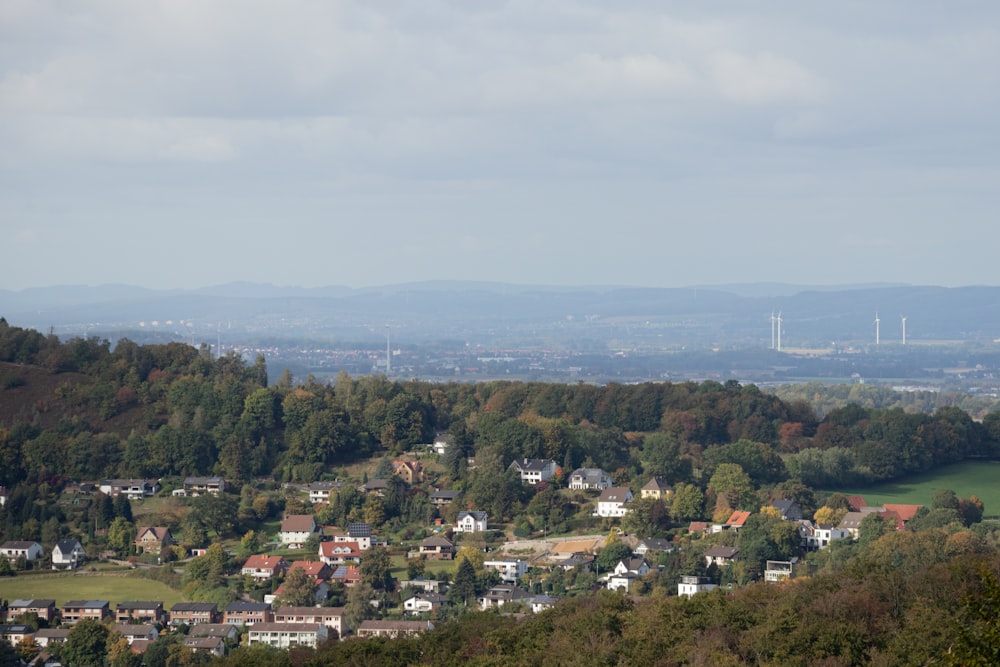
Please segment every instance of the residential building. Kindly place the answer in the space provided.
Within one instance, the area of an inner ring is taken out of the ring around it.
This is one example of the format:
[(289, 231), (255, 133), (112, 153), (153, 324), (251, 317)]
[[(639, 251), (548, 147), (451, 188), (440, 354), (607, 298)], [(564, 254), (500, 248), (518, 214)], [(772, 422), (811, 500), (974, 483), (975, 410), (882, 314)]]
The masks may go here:
[(310, 502), (314, 504), (321, 502), (329, 502), (332, 494), (336, 494), (342, 486), (342, 483), (338, 481), (322, 481), (315, 482), (305, 485), (304, 489), (308, 492)]
[(462, 492), (454, 490), (441, 490), (439, 489), (430, 494), (431, 503), (436, 506), (444, 506), (456, 500), (461, 496)]
[(172, 535), (167, 527), (140, 527), (137, 532), (135, 542), (136, 553), (147, 553), (157, 555), (161, 553), (162, 549), (171, 546), (173, 543)]
[(116, 632), (126, 639), (131, 647), (137, 641), (155, 641), (159, 636), (159, 632), (155, 625), (151, 624), (124, 624), (121, 623), (113, 625), (112, 632)]
[(416, 589), (427, 592), (441, 593), (446, 587), (444, 581), (434, 580), (429, 580), (420, 578), (409, 580), (400, 580), (398, 585), (400, 590), (410, 587)]
[(643, 576), (649, 572), (651, 568), (647, 561), (641, 557), (636, 557), (627, 559), (620, 560), (612, 572), (618, 574), (632, 573), (638, 576)]
[(801, 507), (794, 500), (781, 499), (772, 501), (771, 505), (780, 511), (782, 520), (787, 521), (798, 521), (803, 519), (803, 513)]
[(569, 488), (575, 490), (602, 490), (612, 486), (612, 480), (610, 474), (601, 469), (595, 468), (579, 468), (571, 473), (569, 477)]
[(711, 582), (709, 578), (698, 576), (682, 576), (678, 588), (678, 596), (685, 597), (690, 597), (698, 593), (710, 591), (716, 589), (717, 585)]
[(273, 622), (273, 616), (271, 605), (266, 603), (260, 602), (241, 600), (236, 600), (225, 607), (223, 615), (223, 622), (228, 624), (237, 625), (252, 625), (260, 623), (269, 623)]
[(532, 597), (527, 591), (513, 584), (501, 584), (491, 588), (482, 596), (478, 598), (480, 609), (484, 611), (493, 608), (499, 608), (509, 603), (520, 602)]
[(293, 561), (288, 568), (288, 573), (298, 569), (303, 569), (310, 578), (316, 582), (328, 581), (332, 577), (333, 571), (331, 566), (321, 561)]
[(255, 624), (249, 628), (247, 641), (248, 645), (263, 644), (280, 649), (285, 649), (295, 647), (309, 647), (314, 648), (328, 639), (328, 629), (325, 625), (318, 623), (285, 623), (263, 622)]
[[(296, 607), (286, 606), (277, 608), (274, 612), (274, 624), (321, 624), (336, 633), (336, 638), (345, 635), (344, 607)], [(334, 634), (328, 634), (332, 638)]]
[(441, 434), (436, 437), (432, 445), (434, 452), (440, 456), (444, 455), (450, 443), (451, 436), (447, 434)]
[(34, 626), (25, 624), (0, 624), (0, 641), (5, 641), (11, 645), (16, 647), (24, 640), (33, 641), (34, 633)]
[(63, 625), (72, 625), (80, 620), (87, 619), (92, 619), (100, 622), (107, 618), (111, 618), (110, 603), (106, 600), (71, 600), (64, 603), (60, 614)]
[(155, 623), (166, 623), (166, 615), (161, 601), (123, 601), (116, 604), (115, 619), (117, 623), (134, 623), (138, 622)]
[(455, 532), (471, 533), (478, 532), (482, 532), (487, 530), (488, 516), (486, 512), (480, 511), (463, 511), (458, 514), (454, 528)]
[(5, 557), (12, 563), (23, 557), (26, 561), (31, 562), (41, 558), (44, 554), (43, 547), (38, 542), (32, 541), (6, 541), (0, 547), (0, 556)]
[(194, 653), (205, 653), (217, 657), (223, 657), (226, 653), (226, 642), (220, 637), (206, 637), (186, 636), (182, 642), (184, 647)]
[(675, 546), (671, 540), (655, 538), (647, 538), (639, 541), (639, 542), (633, 551), (638, 555), (643, 556), (652, 551), (672, 552)]
[(317, 532), (317, 527), (313, 515), (289, 515), (284, 518), (279, 529), (279, 540), (281, 544), (293, 548), (302, 548), (305, 542), (309, 537)]
[(152, 479), (133, 479), (115, 479), (103, 480), (99, 482), (98, 489), (103, 493), (112, 497), (123, 494), (131, 500), (138, 500), (147, 497), (153, 496), (160, 492), (161, 486), (158, 480)]
[(557, 473), (558, 467), (555, 461), (550, 459), (540, 459), (524, 458), (520, 460), (516, 460), (509, 465), (508, 470), (514, 470), (518, 473), (522, 482), (532, 485), (536, 485), (541, 482), (547, 480)]
[(887, 512), (893, 512), (898, 516), (900, 529), (905, 529), (907, 524), (923, 506), (922, 505), (886, 503), (883, 506)]
[(764, 575), (765, 582), (775, 583), (793, 578), (797, 575), (799, 564), (799, 560), (796, 556), (791, 559), (786, 561), (772, 560), (767, 560)]
[(358, 490), (365, 495), (375, 495), (380, 497), (384, 497), (389, 487), (389, 482), (384, 479), (371, 479), (361, 486)]
[(804, 547), (809, 550), (816, 550), (823, 549), (829, 546), (833, 541), (851, 538), (850, 530), (827, 524), (814, 525), (811, 521), (803, 520), (798, 522), (800, 536)]
[(842, 530), (846, 530), (851, 536), (855, 540), (859, 539), (860, 535), (860, 526), (867, 513), (857, 512), (852, 511), (845, 514), (843, 518), (837, 527)]
[(530, 601), (532, 612), (536, 614), (548, 609), (554, 608), (558, 602), (559, 598), (547, 595), (536, 595), (530, 599)]
[(744, 527), (745, 524), (751, 515), (751, 512), (747, 511), (734, 511), (726, 522), (722, 527), (723, 530), (732, 530), (733, 532), (737, 532)]
[(240, 630), (237, 625), (224, 623), (204, 623), (191, 626), (188, 632), (188, 636), (195, 637), (217, 637), (222, 639), (227, 642), (234, 642), (238, 640), (240, 636)]
[(79, 540), (73, 539), (66, 539), (57, 541), (51, 553), (51, 567), (55, 570), (65, 570), (76, 569), (86, 558), (86, 552)]
[(250, 576), (257, 581), (262, 581), (285, 573), (288, 568), (288, 563), (282, 556), (273, 556), (265, 554), (258, 554), (249, 557), (241, 569), (241, 574)]
[(445, 538), (440, 536), (431, 536), (421, 541), (417, 555), (432, 560), (449, 560), (453, 559), (455, 552), (454, 544)]
[(364, 522), (349, 522), (347, 528), (347, 539), (339, 540), (336, 536), (333, 541), (352, 541), (357, 543), (361, 551), (366, 551), (372, 547), (374, 534), (371, 524)]
[(360, 563), (362, 552), (357, 542), (321, 542), (319, 546), (319, 557), (322, 562), (328, 565), (333, 566), (342, 565), (350, 563)]
[(633, 497), (631, 490), (626, 487), (609, 487), (603, 491), (598, 499), (597, 508), (593, 515), (603, 517), (623, 517), (628, 510), (625, 506)]
[(673, 487), (660, 477), (654, 476), (640, 489), (640, 498), (664, 499), (663, 500), (669, 499), (673, 492)]
[(422, 591), (417, 593), (403, 603), (404, 613), (412, 615), (418, 615), (424, 613), (431, 613), (440, 608), (450, 603), (447, 597), (439, 593)]
[(734, 561), (739, 553), (739, 548), (730, 546), (714, 546), (705, 553), (706, 566), (716, 565), (722, 567)]
[(5, 620), (10, 621), (16, 621), (28, 614), (35, 614), (40, 620), (44, 620), (48, 624), (53, 624), (58, 615), (58, 611), (56, 607), (55, 600), (49, 599), (13, 599), (7, 607)]
[(630, 572), (624, 573), (610, 573), (607, 578), (606, 583), (606, 588), (611, 591), (620, 590), (627, 593), (631, 588), (633, 584), (640, 576)]
[(51, 644), (57, 644), (65, 642), (68, 637), (70, 630), (69, 628), (41, 628), (34, 633), (34, 639), (40, 648), (44, 648)]
[(220, 477), (215, 476), (213, 477), (185, 477), (183, 484), (184, 494), (191, 497), (196, 497), (205, 494), (217, 495), (226, 491), (226, 483), (224, 479)]
[(485, 570), (495, 570), (499, 575), (502, 582), (509, 583), (515, 583), (527, 574), (528, 566), (528, 562), (518, 559), (500, 559), (484, 561), (483, 565)]
[(424, 481), (424, 467), (417, 461), (402, 460), (402, 461), (392, 461), (393, 474), (399, 477), (409, 485), (417, 484)]
[(362, 622), (356, 633), (359, 638), (372, 637), (396, 638), (402, 636), (414, 636), (434, 629), (433, 623), (429, 621), (385, 621), (367, 620)]
[(218, 609), (216, 603), (204, 602), (178, 602), (170, 609), (170, 624), (174, 626), (184, 624), (191, 626), (205, 624), (207, 625), (218, 624), (220, 618)]

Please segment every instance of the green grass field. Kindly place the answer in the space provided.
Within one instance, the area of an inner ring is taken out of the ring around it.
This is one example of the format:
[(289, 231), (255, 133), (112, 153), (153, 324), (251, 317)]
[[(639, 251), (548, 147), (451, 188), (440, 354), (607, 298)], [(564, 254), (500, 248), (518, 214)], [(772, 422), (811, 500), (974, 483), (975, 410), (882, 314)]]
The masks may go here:
[(1000, 461), (968, 461), (900, 480), (864, 487), (837, 490), (847, 495), (862, 495), (869, 505), (880, 505), (887, 502), (894, 503), (929, 505), (934, 491), (943, 488), (952, 489), (959, 497), (969, 497), (975, 495), (983, 501), (986, 516), (1000, 516)]
[(167, 610), (182, 599), (181, 594), (160, 582), (138, 577), (114, 575), (62, 574), (46, 575), (24, 575), (0, 578), (0, 597), (7, 600), (18, 599), (54, 599), (59, 606), (69, 600), (86, 599), (110, 600), (112, 607), (119, 601), (134, 601), (161, 600)]

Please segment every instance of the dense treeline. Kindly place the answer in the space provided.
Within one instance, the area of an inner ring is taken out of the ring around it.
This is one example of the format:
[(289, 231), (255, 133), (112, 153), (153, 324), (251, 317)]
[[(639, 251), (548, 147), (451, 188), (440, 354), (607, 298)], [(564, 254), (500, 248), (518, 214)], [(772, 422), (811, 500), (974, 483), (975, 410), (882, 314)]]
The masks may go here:
[[(0, 322), (0, 361), (38, 365), (66, 380), (56, 385), (53, 395), (8, 415), (34, 410), (30, 418), (10, 418), (0, 425), (0, 484), (122, 476), (218, 474), (235, 481), (271, 474), (280, 480), (312, 481), (341, 465), (382, 453), (395, 454), (447, 430), (454, 444), (445, 460), (455, 479), (465, 477), (464, 457), (476, 455), (478, 467), (502, 474), (512, 458), (552, 457), (567, 471), (584, 464), (602, 467), (631, 482), (657, 473), (677, 482), (704, 480), (721, 460), (716, 448), (742, 442), (759, 443), (780, 460), (760, 483), (776, 483), (793, 476), (813, 485), (888, 479), (971, 457), (991, 457), (1000, 453), (1000, 413), (990, 413), (980, 423), (958, 408), (944, 406), (931, 415), (850, 405), (830, 411), (822, 420), (805, 400), (788, 401), (735, 382), (612, 384), (604, 386), (501, 382), (472, 385), (388, 381), (383, 377), (351, 378), (342, 373), (331, 386), (311, 380), (295, 384), (288, 373), (270, 387), (263, 357), (250, 364), (233, 355), (215, 359), (207, 352), (180, 343), (140, 346), (123, 339), (112, 350), (107, 341), (75, 339), (65, 342)], [(0, 371), (0, 395), (9, 407), (31, 392), (21, 366), (6, 364)], [(750, 467), (750, 449), (727, 450), (727, 461)]]

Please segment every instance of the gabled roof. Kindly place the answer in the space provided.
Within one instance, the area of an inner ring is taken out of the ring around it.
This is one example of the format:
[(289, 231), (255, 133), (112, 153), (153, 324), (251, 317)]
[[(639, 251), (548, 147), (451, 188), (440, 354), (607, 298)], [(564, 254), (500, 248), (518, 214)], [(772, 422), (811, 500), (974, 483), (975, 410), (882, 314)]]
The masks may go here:
[(571, 472), (571, 478), (581, 478), (587, 482), (594, 484), (599, 483), (604, 478), (609, 476), (607, 472), (601, 469), (595, 468), (580, 468)]
[(55, 600), (51, 599), (14, 599), (9, 604), (9, 608), (13, 609), (26, 608), (43, 608), (53, 606), (55, 605)]
[(297, 569), (303, 569), (307, 575), (314, 577), (318, 577), (326, 571), (327, 575), (332, 573), (329, 569), (329, 565), (321, 561), (295, 561), (290, 564), (289, 571), (290, 572)]
[(101, 609), (106, 607), (110, 608), (110, 602), (106, 600), (71, 600), (64, 603), (63, 608), (68, 608), (73, 609), (77, 608), (86, 609)]
[(225, 607), (225, 612), (240, 612), (261, 611), (265, 611), (271, 608), (270, 604), (261, 602), (241, 600), (233, 601)]
[(698, 532), (703, 532), (709, 529), (709, 522), (699, 521), (691, 521), (687, 530), (691, 533)]
[(77, 539), (64, 539), (57, 542), (54, 549), (58, 549), (61, 553), (65, 554), (71, 552), (78, 547), (82, 548), (82, 544)]
[(31, 548), (36, 545), (40, 547), (41, 546), (38, 542), (32, 541), (5, 541), (0, 547), (1, 548), (5, 549), (26, 550)]
[(734, 511), (725, 524), (728, 527), (732, 527), (741, 528), (751, 515), (751, 511)]
[(280, 556), (273, 556), (265, 554), (251, 555), (244, 564), (242, 569), (269, 570), (273, 570), (278, 567), (282, 567), (287, 564), (284, 558)]
[(714, 558), (734, 558), (739, 553), (739, 549), (737, 547), (727, 546), (714, 546), (705, 553), (706, 556)]
[(310, 532), (315, 530), (316, 526), (313, 515), (288, 515), (282, 522), (280, 529), (281, 532)]
[(154, 609), (163, 607), (163, 601), (122, 601), (117, 603), (116, 608), (118, 610), (138, 609), (143, 610)]
[(893, 504), (887, 503), (883, 505), (888, 512), (895, 512), (902, 521), (905, 522), (911, 520), (917, 512), (917, 511), (923, 507), (922, 505), (901, 504)]
[(626, 487), (610, 487), (603, 490), (597, 502), (619, 503), (625, 503), (631, 495), (630, 489)]
[(512, 468), (521, 471), (532, 471), (539, 472), (556, 466), (555, 460), (547, 459), (542, 459), (524, 458), (522, 459), (513, 461), (507, 469)]
[(452, 542), (441, 536), (431, 536), (421, 541), (420, 546), (423, 547), (443, 547), (450, 548), (454, 546)]
[(839, 528), (844, 529), (859, 529), (862, 521), (867, 515), (867, 514), (859, 512), (848, 512), (838, 525)]
[(639, 542), (637, 546), (645, 545), (648, 550), (672, 551), (674, 547), (672, 540), (658, 538), (647, 538)]
[(430, 499), (447, 500), (453, 500), (460, 496), (463, 492), (456, 490), (437, 490), (430, 494)]
[(461, 521), (463, 518), (471, 516), (475, 521), (487, 521), (488, 517), (487, 513), (483, 511), (461, 511), (457, 516), (457, 521)]
[(155, 540), (163, 542), (171, 533), (167, 527), (142, 527), (137, 531), (136, 538), (137, 541), (141, 539), (146, 533), (152, 534)]
[(861, 511), (861, 508), (868, 506), (863, 496), (859, 495), (851, 495), (846, 497), (846, 501), (852, 511)]
[(356, 542), (351, 542), (346, 541), (342, 542), (324, 542), (320, 543), (320, 557), (328, 557), (348, 555), (358, 556), (361, 552), (360, 545)]
[(795, 501), (786, 499), (777, 499), (772, 501), (771, 506), (776, 508), (781, 511), (782, 515), (786, 515), (789, 511), (795, 507), (797, 507), (797, 503)]
[(171, 608), (171, 612), (217, 612), (217, 604), (210, 602), (178, 602)]
[(658, 476), (653, 476), (642, 488), (642, 490), (661, 491), (672, 491), (672, 486)]

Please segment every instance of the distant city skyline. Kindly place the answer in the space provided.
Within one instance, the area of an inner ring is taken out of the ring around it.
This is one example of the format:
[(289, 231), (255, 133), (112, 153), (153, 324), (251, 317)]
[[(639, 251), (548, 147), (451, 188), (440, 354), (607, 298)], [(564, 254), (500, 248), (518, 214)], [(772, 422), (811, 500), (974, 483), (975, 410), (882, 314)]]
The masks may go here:
[(832, 6), (678, 2), (418, 3), (213, 1), (209, 3), (53, 2), (9, 0), (0, 14), (0, 290), (60, 285), (128, 284), (158, 289), (189, 289), (240, 281), (296, 286), (374, 286), (432, 280), (482, 280), (516, 284), (674, 287), (734, 283), (996, 285), (995, 248), (1000, 246), (1000, 67), (1000, 5), (984, 1), (942, 6), (850, 1)]

